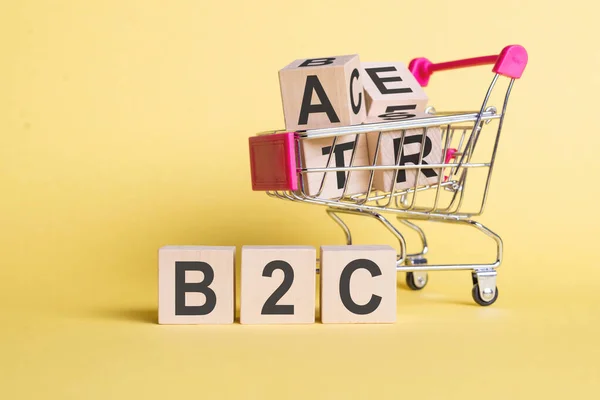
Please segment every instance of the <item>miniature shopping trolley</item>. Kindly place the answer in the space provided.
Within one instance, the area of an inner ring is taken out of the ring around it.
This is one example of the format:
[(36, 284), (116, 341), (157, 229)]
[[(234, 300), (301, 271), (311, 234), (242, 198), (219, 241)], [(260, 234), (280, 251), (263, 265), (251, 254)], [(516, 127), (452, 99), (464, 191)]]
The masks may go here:
[[(499, 295), (496, 285), (497, 270), (502, 261), (503, 245), (500, 236), (473, 219), (484, 212), (509, 98), (515, 80), (521, 77), (527, 63), (527, 54), (523, 46), (506, 46), (499, 55), (488, 56), (434, 64), (422, 57), (411, 61), (408, 68), (422, 86), (426, 86), (432, 73), (437, 71), (489, 64), (493, 64), (494, 76), (478, 112), (437, 112), (430, 106), (427, 116), (396, 121), (292, 132), (280, 131), (262, 132), (250, 138), (250, 154), (253, 190), (264, 191), (271, 197), (286, 200), (325, 206), (327, 214), (344, 230), (347, 245), (353, 244), (351, 232), (341, 215), (359, 215), (377, 219), (398, 241), (397, 271), (406, 272), (406, 284), (413, 290), (423, 289), (428, 280), (427, 271), (457, 270), (471, 270), (473, 284), (472, 295), (476, 303), (485, 306), (494, 303)], [(429, 250), (424, 230), (414, 222), (420, 220), (436, 221), (470, 226), (492, 239), (497, 247), (495, 261), (486, 263), (429, 265), (425, 257)], [(393, 131), (399, 137), (401, 149), (408, 134), (421, 131), (422, 142), (416, 162), (402, 164), (398, 158), (397, 162), (381, 164), (377, 160), (382, 151), (382, 138)], [(394, 184), (387, 190), (375, 189), (373, 185), (375, 175), (382, 172), (393, 173), (393, 183), (398, 175), (413, 173), (419, 176), (424, 169), (437, 171), (437, 180), (424, 184), (417, 178), (410, 187), (399, 188)], [(325, 164), (317, 167), (304, 165), (303, 150), (307, 142), (328, 139), (331, 147)], [(441, 150), (439, 160), (425, 162), (423, 155), (426, 137), (433, 128), (441, 134)], [(334, 163), (335, 148), (341, 138), (353, 134), (354, 144), (348, 165), (339, 166)], [(394, 215), (402, 226), (416, 232), (421, 242), (420, 251), (408, 254), (405, 237), (390, 220)], [(355, 155), (359, 141), (371, 134), (370, 148), (374, 147), (374, 155), (367, 165), (357, 165)], [(327, 179), (335, 179), (338, 173), (346, 174), (340, 195), (332, 198), (320, 196)], [(368, 187), (358, 193), (347, 190), (352, 174), (368, 174)], [(500, 109), (487, 104), (502, 82), (507, 85)], [(320, 191), (308, 190), (307, 181), (310, 174), (317, 174), (320, 180)]]

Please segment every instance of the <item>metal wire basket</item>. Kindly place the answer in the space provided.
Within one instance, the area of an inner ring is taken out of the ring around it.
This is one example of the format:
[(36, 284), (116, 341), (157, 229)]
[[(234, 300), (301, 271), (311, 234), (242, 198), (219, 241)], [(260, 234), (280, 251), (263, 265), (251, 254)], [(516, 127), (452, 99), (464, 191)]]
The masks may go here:
[[(412, 60), (409, 69), (424, 87), (434, 71), (494, 63), (494, 75), (478, 112), (438, 112), (428, 109), (429, 116), (398, 121), (292, 132), (278, 131), (262, 132), (249, 139), (253, 189), (267, 192), (268, 196), (279, 199), (325, 206), (327, 214), (344, 230), (347, 245), (352, 244), (351, 231), (340, 215), (349, 214), (375, 218), (392, 233), (399, 243), (397, 270), (405, 272), (407, 285), (414, 290), (422, 289), (428, 281), (427, 271), (454, 270), (471, 270), (473, 283), (472, 296), (479, 305), (491, 305), (499, 297), (496, 285), (497, 269), (501, 264), (503, 248), (501, 237), (474, 219), (484, 212), (510, 94), (516, 79), (520, 78), (527, 63), (527, 52), (520, 46), (508, 46), (498, 55), (434, 64), (423, 58)], [(425, 257), (429, 250), (425, 233), (415, 220), (428, 220), (470, 226), (493, 239), (496, 245), (496, 256), (493, 261), (473, 264), (428, 264)], [(402, 149), (408, 141), (421, 146), (409, 163), (404, 163), (399, 156), (395, 163), (382, 165), (383, 138), (391, 131), (395, 136), (395, 145)], [(326, 164), (319, 167), (307, 167), (304, 163), (303, 151), (310, 141), (330, 139), (330, 149)], [(387, 172), (393, 176), (392, 182), (397, 182), (398, 175), (415, 174), (414, 184), (398, 189), (395, 183), (387, 190), (373, 190), (373, 183), (376, 172)], [(350, 134), (354, 137), (350, 162), (342, 166), (333, 165), (335, 150), (341, 137), (347, 138)], [(416, 232), (421, 241), (420, 251), (408, 254), (404, 236), (390, 221), (390, 215), (395, 217), (403, 226)], [(375, 144), (370, 164), (356, 165), (355, 160), (359, 141), (368, 139)], [(434, 130), (440, 137), (441, 148), (439, 159), (426, 161), (424, 156), (428, 138)], [(501, 109), (487, 105), (501, 76), (508, 79)], [(368, 187), (358, 192), (348, 191), (352, 174), (368, 174)], [(325, 198), (321, 195), (327, 179), (338, 179), (339, 196)], [(317, 192), (308, 190), (307, 181), (312, 173), (320, 177)], [(418, 179), (426, 173), (435, 177), (435, 181)], [(479, 179), (472, 178), (476, 173)]]

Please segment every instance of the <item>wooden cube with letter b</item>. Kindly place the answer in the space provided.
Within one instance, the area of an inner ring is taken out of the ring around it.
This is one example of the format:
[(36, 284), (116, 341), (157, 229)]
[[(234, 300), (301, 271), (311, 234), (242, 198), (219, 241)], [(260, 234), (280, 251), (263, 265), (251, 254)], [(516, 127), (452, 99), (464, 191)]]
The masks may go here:
[(390, 246), (373, 245), (365, 246), (349, 246), (321, 246), (321, 319), (323, 323), (396, 323), (396, 300), (397, 290), (396, 251)]
[(235, 280), (234, 270), (235, 258), (235, 247), (187, 246), (165, 246), (159, 249), (158, 294), (158, 324), (230, 324), (234, 322), (235, 304), (235, 294), (234, 290)]
[(397, 62), (361, 62), (362, 75), (367, 111), (366, 123), (392, 121), (397, 121), (410, 118), (426, 116), (425, 111), (428, 101), (428, 97), (408, 68), (403, 63)]
[(243, 246), (242, 251), (241, 280), (241, 300), (240, 323), (245, 324), (287, 324), (314, 323), (315, 319), (316, 275), (316, 249), (308, 246)]
[[(442, 152), (442, 132), (440, 127), (434, 127), (411, 129), (403, 131), (377, 132), (371, 132), (367, 134), (369, 157), (370, 161), (378, 166), (397, 166), (422, 165), (418, 174), (417, 186), (438, 184), (441, 169), (428, 168), (426, 164), (436, 164), (443, 163)], [(417, 168), (403, 170), (399, 168), (397, 175), (394, 169), (377, 170), (374, 174), (372, 189), (391, 192), (393, 187), (392, 182), (396, 176), (395, 190), (400, 190), (414, 187), (417, 176)], [(380, 141), (376, 162), (375, 161), (378, 140)]]
[(362, 124), (366, 116), (366, 110), (361, 77), (359, 55), (346, 55), (342, 56), (296, 60), (279, 71), (280, 85), (286, 129), (292, 131)]

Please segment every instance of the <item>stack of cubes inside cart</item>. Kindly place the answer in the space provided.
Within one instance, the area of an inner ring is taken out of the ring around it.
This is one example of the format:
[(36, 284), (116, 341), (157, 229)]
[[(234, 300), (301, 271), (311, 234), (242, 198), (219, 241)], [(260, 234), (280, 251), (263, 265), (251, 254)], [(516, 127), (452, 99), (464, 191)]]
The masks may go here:
[[(279, 71), (279, 76), (286, 131), (295, 132), (326, 128), (361, 125), (430, 117), (427, 112), (428, 98), (423, 89), (405, 65), (400, 62), (361, 62), (358, 55), (341, 56), (296, 60)], [(443, 164), (445, 156), (442, 152), (442, 129), (437, 126), (400, 131), (375, 131), (364, 134), (353, 134), (300, 141), (303, 168), (317, 168), (422, 165), (422, 169), (375, 169), (372, 178), (370, 169), (348, 171), (314, 172), (303, 174), (302, 186), (305, 195), (321, 199), (334, 199), (366, 193), (370, 190), (386, 192), (405, 190), (417, 186), (437, 184), (442, 170), (426, 168), (426, 164)]]

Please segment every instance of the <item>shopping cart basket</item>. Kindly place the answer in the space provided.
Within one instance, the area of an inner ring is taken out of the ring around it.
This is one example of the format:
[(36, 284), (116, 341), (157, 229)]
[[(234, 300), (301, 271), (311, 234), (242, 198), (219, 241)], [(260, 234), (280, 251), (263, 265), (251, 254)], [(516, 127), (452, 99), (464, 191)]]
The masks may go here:
[[(426, 86), (432, 73), (437, 71), (489, 64), (493, 64), (494, 76), (478, 112), (436, 112), (432, 107), (428, 111), (429, 116), (388, 122), (292, 132), (280, 131), (262, 132), (250, 138), (250, 154), (253, 190), (265, 191), (270, 197), (325, 206), (327, 214), (344, 230), (347, 245), (352, 244), (351, 231), (340, 215), (348, 214), (366, 216), (376, 219), (392, 233), (400, 244), (396, 270), (406, 272), (406, 284), (413, 290), (423, 289), (428, 280), (427, 271), (455, 270), (471, 270), (473, 284), (472, 295), (476, 303), (485, 306), (494, 303), (499, 295), (496, 285), (497, 270), (502, 261), (503, 246), (500, 236), (473, 219), (483, 213), (487, 200), (501, 132), (510, 94), (515, 80), (521, 77), (528, 60), (527, 53), (523, 47), (515, 45), (505, 47), (500, 54), (435, 64), (424, 58), (418, 58), (411, 61), (409, 68), (421, 85)], [(425, 257), (429, 250), (425, 233), (415, 220), (429, 220), (471, 226), (494, 240), (496, 247), (495, 261), (487, 263), (429, 265)], [(400, 149), (407, 133), (422, 130), (418, 163), (401, 165), (400, 160), (391, 165), (380, 165), (377, 161), (381, 151), (382, 136), (389, 132), (400, 133)], [(413, 171), (418, 177), (424, 169), (432, 169), (439, 172), (436, 182), (423, 184), (416, 178), (411, 187), (399, 189), (393, 184), (388, 191), (373, 190), (373, 179), (376, 172), (391, 171), (394, 175), (394, 183), (400, 171)], [(331, 139), (331, 149), (326, 163), (319, 168), (303, 166), (303, 141)], [(338, 138), (354, 134), (354, 144), (348, 165), (332, 166), (332, 158)], [(423, 162), (423, 153), (427, 136), (432, 129), (440, 129), (442, 148), (439, 162)], [(355, 165), (355, 154), (360, 139), (367, 134), (376, 135), (374, 156), (368, 165)], [(420, 251), (408, 254), (405, 238), (384, 214), (395, 216), (403, 226), (416, 232), (421, 240)], [(334, 198), (320, 198), (326, 179), (335, 179), (338, 173), (346, 174), (342, 193)], [(347, 190), (351, 175), (364, 171), (370, 175), (367, 189), (363, 192), (350, 194)], [(487, 104), (501, 76), (508, 78), (501, 110)], [(306, 179), (310, 173), (322, 176), (318, 193), (307, 191)], [(467, 187), (476, 193), (474, 197), (467, 197)]]

